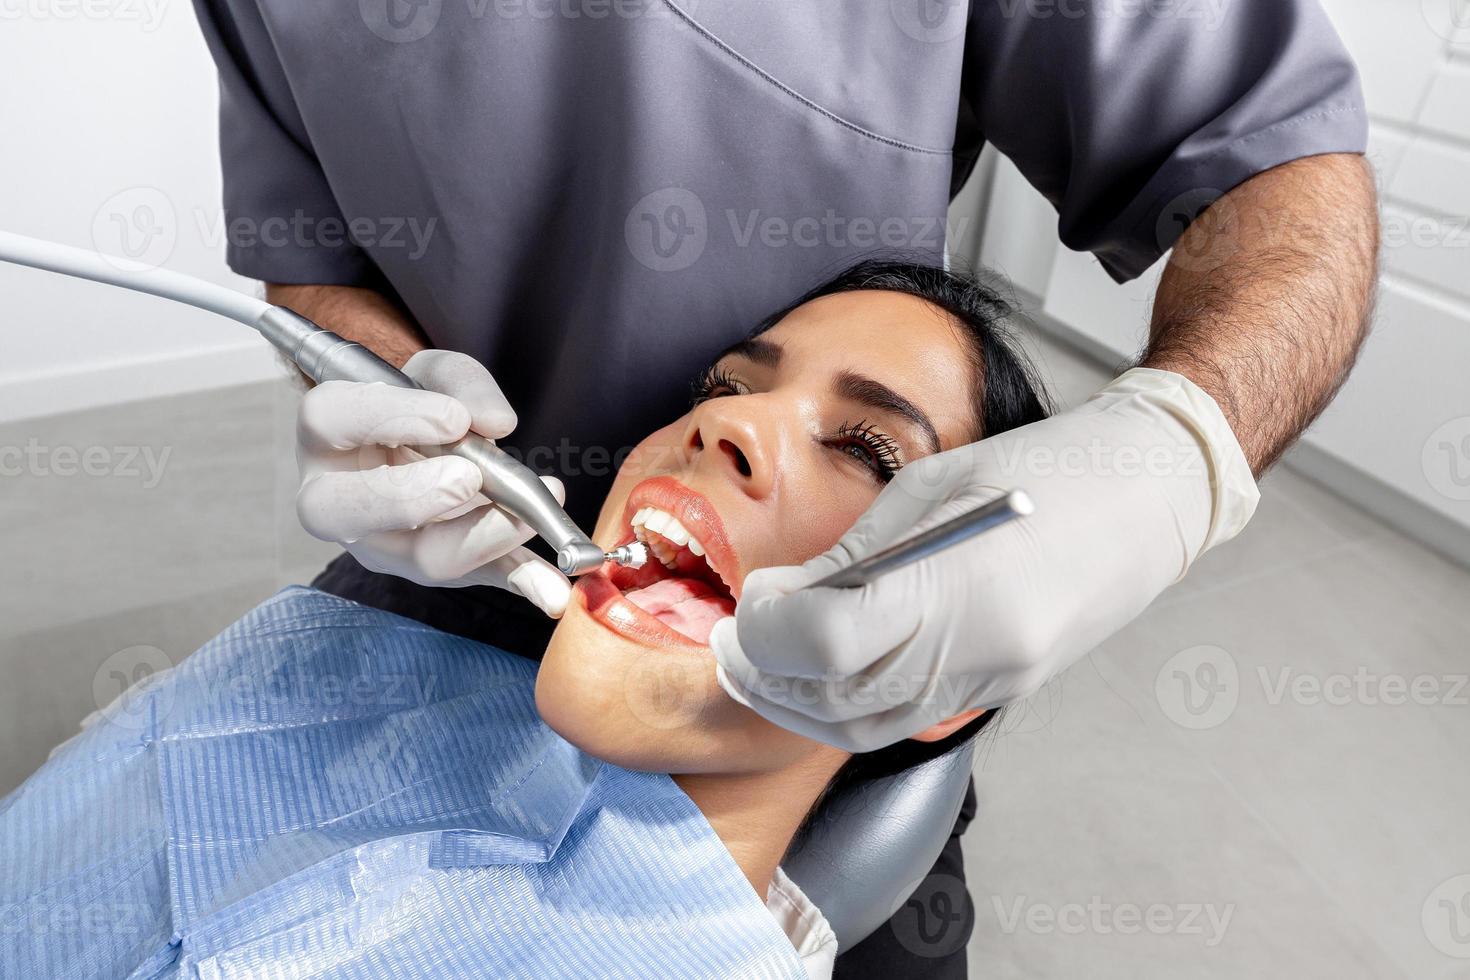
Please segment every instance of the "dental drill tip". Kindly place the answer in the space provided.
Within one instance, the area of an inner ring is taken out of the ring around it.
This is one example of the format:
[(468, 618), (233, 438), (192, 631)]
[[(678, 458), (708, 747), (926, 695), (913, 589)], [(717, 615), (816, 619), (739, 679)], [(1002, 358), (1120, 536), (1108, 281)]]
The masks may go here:
[(607, 558), (615, 563), (635, 570), (641, 568), (647, 561), (649, 553), (646, 545), (638, 540), (618, 548), (608, 553)]

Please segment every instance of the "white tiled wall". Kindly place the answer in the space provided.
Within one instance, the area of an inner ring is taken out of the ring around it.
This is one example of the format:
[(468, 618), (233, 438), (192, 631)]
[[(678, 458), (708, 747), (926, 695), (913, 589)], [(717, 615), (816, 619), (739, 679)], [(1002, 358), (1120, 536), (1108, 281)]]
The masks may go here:
[[(1351, 381), (1290, 458), (1294, 464), (1332, 479), (1344, 493), (1424, 536), (1446, 528), (1450, 537), (1433, 543), (1462, 558), (1470, 554), (1470, 0), (1325, 0), (1324, 4), (1360, 66), (1369, 109), (1371, 133), (1369, 155), (1378, 172), (1384, 215), (1383, 278), (1374, 329)], [(1149, 303), (1162, 263), (1136, 282), (1117, 288), (1090, 256), (1068, 252), (1055, 244), (1055, 214), (1008, 163), (1000, 160), (995, 173), (979, 260), (1011, 276), (1021, 290), (1036, 297), (1045, 322), (1086, 348), (1121, 361), (1137, 353), (1146, 339)]]

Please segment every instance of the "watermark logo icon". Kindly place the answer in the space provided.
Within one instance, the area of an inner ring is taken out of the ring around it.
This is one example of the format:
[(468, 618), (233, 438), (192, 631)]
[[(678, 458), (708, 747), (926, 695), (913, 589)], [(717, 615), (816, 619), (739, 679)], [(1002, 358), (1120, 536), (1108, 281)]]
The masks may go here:
[(1237, 663), (1228, 652), (1217, 646), (1201, 645), (1179, 651), (1165, 663), (1156, 676), (1155, 695), (1162, 710), (1169, 719), (1182, 727), (1193, 730), (1210, 729), (1222, 724), (1233, 714), (1239, 700), (1240, 684)]
[[(1188, 271), (1207, 272), (1218, 268), (1232, 256), (1239, 247), (1240, 223), (1239, 216), (1222, 191), (1214, 188), (1196, 188), (1175, 197), (1160, 212), (1156, 222), (1156, 238), (1160, 247), (1173, 249), (1169, 261)], [(1185, 235), (1193, 227), (1195, 234)]]
[(668, 187), (653, 192), (640, 199), (629, 212), (625, 221), (625, 240), (631, 253), (644, 266), (658, 272), (678, 271), (693, 265), (703, 253), (708, 241), (707, 215), (702, 201), (691, 191), (678, 187)]
[(712, 699), (723, 699), (725, 695), (712, 688), (708, 671), (694, 668), (687, 664), (656, 658), (637, 661), (624, 676), (624, 697), (631, 714), (652, 730), (662, 732), (695, 726)]
[(379, 38), (392, 43), (408, 43), (422, 39), (436, 28), (442, 11), (443, 0), (358, 0), (360, 15), (365, 25)]
[(1420, 0), (1421, 14), (1425, 23), (1433, 33), (1455, 44), (1470, 46), (1470, 0)]
[(171, 256), (177, 243), (178, 225), (176, 213), (171, 200), (158, 187), (138, 186), (121, 191), (104, 202), (93, 215), (92, 238), (95, 248), (109, 263), (124, 271), (138, 271), (162, 267)]
[(1426, 480), (1436, 492), (1449, 499), (1459, 501), (1470, 501), (1470, 416), (1462, 416), (1451, 420), (1438, 427), (1426, 440), (1422, 447), (1421, 464)]
[(173, 666), (171, 659), (157, 647), (140, 645), (117, 651), (105, 659), (94, 674), (93, 689), (94, 703), (107, 722), (131, 731), (142, 731), (167, 713), (170, 699), (165, 697), (166, 689), (158, 688), (157, 680)]
[(1470, 874), (1461, 874), (1445, 880), (1427, 896), (1421, 910), (1421, 923), (1425, 936), (1436, 949), (1448, 956), (1459, 959), (1470, 959)]
[(963, 948), (970, 938), (975, 922), (974, 906), (963, 881), (952, 875), (940, 873), (929, 875), (914, 884), (910, 897), (895, 914), (890, 924), (896, 938), (903, 947), (918, 956), (933, 958), (950, 956)]
[(952, 41), (963, 35), (966, 29), (969, 6), (968, 0), (890, 0), (890, 12), (893, 19), (905, 35), (924, 43), (938, 44)]

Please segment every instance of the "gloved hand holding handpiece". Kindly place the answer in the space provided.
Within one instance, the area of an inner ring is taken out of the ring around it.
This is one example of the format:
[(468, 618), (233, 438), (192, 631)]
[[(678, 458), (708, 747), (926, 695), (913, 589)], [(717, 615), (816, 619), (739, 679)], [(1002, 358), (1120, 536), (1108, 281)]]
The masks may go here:
[[(504, 438), (516, 427), (516, 415), (488, 370), (471, 356), (445, 350), (423, 350), (401, 368), (423, 391), (377, 383), (327, 381), (308, 391), (301, 404), (298, 427), (298, 460), (302, 476), (296, 505), (302, 525), (317, 538), (340, 543), (365, 567), (426, 585), (450, 587), (490, 585), (520, 593), (552, 617), (561, 616), (570, 597), (570, 582), (559, 570), (523, 546), (535, 532), (493, 507), (483, 494), (481, 470), (467, 460), (451, 454), (427, 458), (407, 447), (454, 443), (472, 431), (490, 439)], [(559, 502), (563, 500), (563, 485), (553, 477), (542, 477)]]

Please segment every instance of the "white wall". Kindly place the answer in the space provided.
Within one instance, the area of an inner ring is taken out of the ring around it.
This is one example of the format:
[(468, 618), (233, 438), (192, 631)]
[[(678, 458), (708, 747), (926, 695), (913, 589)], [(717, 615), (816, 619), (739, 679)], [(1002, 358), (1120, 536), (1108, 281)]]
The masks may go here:
[[(1378, 170), (1384, 210), (1384, 274), (1374, 329), (1352, 378), (1290, 459), (1297, 466), (1324, 479), (1385, 518), (1429, 539), (1447, 530), (1455, 539), (1430, 542), (1461, 558), (1470, 550), (1470, 469), (1470, 26), (1454, 27), (1449, 4), (1460, 1), (1463, 24), (1470, 25), (1470, 2), (1457, 0), (1326, 0), (1325, 4), (1361, 67), (1371, 124), (1370, 156)], [(1037, 298), (1045, 321), (1066, 338), (1120, 363), (1140, 350), (1146, 338), (1150, 299), (1163, 263), (1132, 284), (1117, 288), (1092, 258), (1056, 246), (1054, 212), (1003, 160), (996, 172), (979, 260), (1012, 276), (1023, 291)]]
[[(0, 59), (6, 81), (1, 87), (0, 228), (121, 255), (121, 229), (130, 221), (132, 247), (144, 246), (139, 259), (251, 291), (259, 287), (227, 272), (219, 229), (220, 201), (214, 70), (188, 0), (0, 0)], [(266, 345), (236, 324), (164, 302), (0, 264), (0, 419), (18, 419), (148, 396), (208, 388), (265, 377), (278, 370)]]

